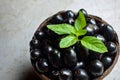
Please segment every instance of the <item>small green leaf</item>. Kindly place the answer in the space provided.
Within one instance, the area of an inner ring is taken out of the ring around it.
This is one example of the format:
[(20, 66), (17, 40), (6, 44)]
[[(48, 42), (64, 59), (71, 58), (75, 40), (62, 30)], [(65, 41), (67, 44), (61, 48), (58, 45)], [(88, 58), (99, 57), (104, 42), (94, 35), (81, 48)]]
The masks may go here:
[(95, 37), (91, 36), (86, 36), (82, 38), (81, 43), (83, 46), (87, 48), (96, 52), (103, 53), (108, 52), (108, 51), (104, 43), (100, 40)]
[(74, 44), (78, 41), (78, 38), (76, 36), (72, 35), (70, 35), (66, 36), (66, 37), (61, 39), (60, 44), (60, 48), (66, 48)]
[(76, 31), (77, 36), (81, 36), (86, 34), (87, 32), (88, 31), (84, 29), (80, 29), (82, 30)]
[(78, 31), (82, 29), (86, 26), (86, 20), (84, 14), (80, 11), (79, 10), (79, 14), (76, 20), (75, 21), (75, 29)]
[(53, 25), (47, 25), (47, 28), (51, 30), (60, 35), (65, 34), (75, 34), (75, 30), (73, 26), (69, 24), (57, 24)]

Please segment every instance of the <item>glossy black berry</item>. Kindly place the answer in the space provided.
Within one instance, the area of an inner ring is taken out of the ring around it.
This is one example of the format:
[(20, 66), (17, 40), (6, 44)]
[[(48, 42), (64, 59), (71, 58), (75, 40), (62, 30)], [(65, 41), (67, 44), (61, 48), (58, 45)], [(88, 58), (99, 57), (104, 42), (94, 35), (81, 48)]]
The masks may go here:
[(72, 77), (72, 71), (68, 69), (63, 69), (61, 70), (60, 71), (60, 75), (59, 79), (62, 80), (72, 80), (73, 75)]
[(81, 12), (86, 16), (88, 16), (88, 14), (86, 10), (84, 9), (80, 9)]
[(81, 62), (77, 62), (77, 63), (74, 69), (84, 68), (85, 66), (84, 62), (82, 60)]
[(110, 25), (106, 25), (100, 28), (100, 33), (104, 36), (107, 41), (112, 41), (114, 38), (114, 30), (113, 29)]
[(102, 75), (104, 71), (104, 67), (102, 62), (98, 60), (94, 60), (93, 62), (92, 60), (89, 66), (89, 71), (94, 77), (101, 76)]
[(71, 49), (67, 49), (64, 53), (64, 61), (66, 65), (66, 66), (71, 67), (75, 66), (77, 62), (77, 58), (76, 53), (74, 50), (75, 49), (69, 48)]
[(46, 35), (45, 34), (41, 29), (39, 32), (38, 30), (35, 34), (36, 39), (41, 40), (44, 38), (45, 38)]
[(78, 61), (85, 60), (89, 54), (88, 51), (88, 49), (84, 47), (79, 44), (76, 44), (75, 47), (75, 49), (77, 56)]
[(66, 12), (66, 17), (69, 18), (73, 18), (74, 20), (75, 16), (75, 13), (73, 11), (69, 10), (67, 11)]
[(112, 63), (112, 58), (108, 56), (105, 56), (101, 59), (106, 70), (108, 68), (108, 66), (109, 68)]
[(109, 54), (112, 54), (116, 53), (116, 48), (117, 48), (116, 44), (112, 42), (109, 42), (106, 44)]
[(89, 54), (88, 59), (92, 61), (92, 60), (97, 59), (101, 59), (103, 55), (103, 54), (90, 50), (89, 49)]
[(74, 73), (75, 80), (89, 80), (89, 77), (87, 73), (84, 69), (79, 68), (75, 70)]
[(32, 48), (39, 48), (40, 46), (40, 41), (36, 39), (32, 39), (34, 40), (31, 40), (30, 45)]
[[(45, 29), (46, 33), (45, 32), (46, 36), (44, 40), (43, 38), (44, 41), (46, 39), (50, 42), (54, 42), (58, 40), (61, 36), (62, 35), (58, 35), (54, 32), (49, 29)], [(45, 26), (45, 28), (46, 28), (46, 27)], [(44, 29), (44, 28), (43, 27), (43, 29)], [(57, 43), (56, 42), (56, 44), (57, 44)]]
[(74, 25), (74, 19), (73, 18), (69, 18), (68, 21), (69, 24)]
[(44, 72), (48, 72), (49, 71), (49, 67), (48, 63), (46, 59), (41, 59), (43, 58), (39, 59), (36, 63), (36, 67), (38, 71), (44, 73)]
[(101, 35), (99, 34), (94, 35), (97, 36), (95, 37), (105, 43), (106, 42), (105, 38)]
[(70, 10), (68, 10), (67, 12), (66, 10), (65, 17), (65, 23), (67, 23), (71, 25), (74, 25), (75, 19), (76, 16), (74, 12)]
[(57, 68), (61, 67), (61, 54), (58, 50), (54, 49), (56, 50), (53, 50), (53, 52), (48, 54), (48, 58), (53, 67)]
[(59, 71), (53, 70), (51, 73), (55, 76), (59, 76), (59, 74), (60, 76)]
[(31, 59), (37, 59), (42, 56), (42, 54), (40, 50), (36, 49), (34, 50), (33, 50), (29, 53), (31, 53)]
[(88, 23), (93, 24), (91, 25), (96, 25), (96, 23), (95, 19), (91, 18), (88, 18)]
[(88, 34), (85, 34), (90, 36), (95, 34), (93, 33), (97, 33), (99, 29), (98, 26), (92, 24), (88, 24), (86, 27), (87, 33)]
[(49, 56), (47, 55), (54, 52), (52, 51), (54, 51), (52, 46), (48, 45), (44, 45), (43, 52), (45, 57)]
[(49, 78), (52, 80), (59, 80), (59, 71), (55, 70), (51, 71), (51, 73), (49, 74)]
[(101, 28), (107, 25), (107, 24), (100, 21), (99, 22), (98, 20), (96, 25), (100, 28)]
[(55, 24), (59, 24), (64, 22), (64, 16), (63, 18), (62, 14), (58, 14), (54, 16), (51, 22), (51, 23)]

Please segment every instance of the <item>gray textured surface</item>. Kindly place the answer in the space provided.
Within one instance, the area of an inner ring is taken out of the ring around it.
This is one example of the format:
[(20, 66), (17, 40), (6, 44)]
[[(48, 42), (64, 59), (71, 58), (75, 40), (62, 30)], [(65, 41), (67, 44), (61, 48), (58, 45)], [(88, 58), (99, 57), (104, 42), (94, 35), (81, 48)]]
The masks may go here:
[[(33, 80), (33, 78), (36, 79), (36, 76), (31, 74), (33, 74), (33, 71), (31, 70), (31, 66), (29, 58), (29, 41), (30, 41), (33, 34), (41, 22), (49, 16), (61, 10), (68, 9), (70, 9), (76, 11), (80, 9), (81, 8), (85, 8), (88, 12), (88, 13), (97, 15), (101, 17), (105, 20), (112, 25), (118, 34), (118, 35), (120, 39), (120, 29), (119, 25), (120, 19), (120, 11), (119, 7), (120, 3), (120, 0), (87, 0), (89, 1), (83, 0), (53, 0), (55, 1), (51, 0), (0, 0), (0, 80)], [(108, 76), (103, 80), (120, 80), (120, 76), (117, 75), (120, 73), (120, 58), (119, 60), (117, 63), (117, 64), (109, 76)], [(28, 78), (30, 77), (31, 79)]]

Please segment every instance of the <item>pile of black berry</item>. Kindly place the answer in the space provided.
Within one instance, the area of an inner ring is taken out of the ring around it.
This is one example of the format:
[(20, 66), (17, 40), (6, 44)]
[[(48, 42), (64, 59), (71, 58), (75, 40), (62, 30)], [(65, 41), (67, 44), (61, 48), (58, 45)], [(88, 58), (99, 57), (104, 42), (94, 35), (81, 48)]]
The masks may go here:
[[(85, 28), (87, 31), (87, 32), (84, 36), (94, 36), (98, 39), (102, 41), (104, 43), (108, 50), (108, 52), (101, 54), (97, 52), (90, 50), (81, 45), (77, 43), (67, 48), (60, 48), (59, 45), (60, 39), (64, 37), (67, 35), (59, 35), (47, 28), (47, 25), (52, 24), (59, 24), (66, 23), (72, 25), (74, 25), (76, 19), (78, 15), (78, 13), (75, 13), (72, 11), (71, 10), (65, 11), (60, 12), (47, 19), (38, 29), (35, 33), (30, 43), (30, 49), (31, 61), (34, 68), (37, 72), (39, 74), (43, 74), (52, 80), (92, 80), (100, 76), (102, 76), (105, 71), (112, 65), (117, 53), (118, 45), (118, 38), (116, 33), (112, 27), (112, 26), (103, 21), (102, 19), (96, 16), (88, 15), (86, 11), (83, 9), (79, 10), (85, 15), (85, 17), (87, 24)], [(80, 40), (83, 36), (80, 36)]]

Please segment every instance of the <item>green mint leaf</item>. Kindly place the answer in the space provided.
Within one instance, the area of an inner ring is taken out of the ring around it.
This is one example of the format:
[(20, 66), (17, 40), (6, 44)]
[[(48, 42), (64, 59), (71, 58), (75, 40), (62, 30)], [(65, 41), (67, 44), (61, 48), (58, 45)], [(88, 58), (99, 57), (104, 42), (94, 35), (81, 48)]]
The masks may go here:
[(72, 35), (70, 35), (66, 36), (66, 37), (61, 39), (60, 44), (60, 48), (66, 48), (74, 44), (78, 41), (78, 38), (76, 36)]
[(65, 34), (75, 34), (75, 30), (73, 26), (69, 24), (57, 24), (53, 25), (47, 25), (47, 28), (51, 30), (60, 35)]
[(79, 14), (76, 20), (75, 21), (75, 29), (78, 31), (82, 29), (86, 26), (86, 20), (84, 14), (80, 11), (79, 10)]
[(77, 36), (81, 36), (86, 34), (87, 32), (87, 30), (83, 29), (78, 30), (80, 31), (76, 31)]
[(107, 48), (106, 47), (103, 42), (95, 37), (91, 36), (86, 36), (82, 38), (81, 43), (83, 46), (87, 48), (96, 52), (103, 53), (108, 52)]

